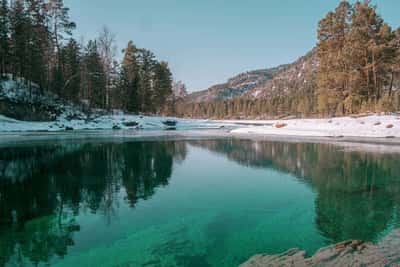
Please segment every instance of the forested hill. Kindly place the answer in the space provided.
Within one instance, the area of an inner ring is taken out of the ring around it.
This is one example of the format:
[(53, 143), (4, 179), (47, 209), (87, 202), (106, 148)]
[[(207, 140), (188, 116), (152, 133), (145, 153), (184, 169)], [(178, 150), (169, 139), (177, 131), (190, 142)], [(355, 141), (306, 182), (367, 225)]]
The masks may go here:
[[(133, 42), (129, 42), (123, 52), (123, 59), (120, 63), (117, 59), (116, 37), (106, 26), (102, 29), (98, 38), (82, 43), (73, 38), (73, 32), (77, 25), (70, 19), (69, 8), (65, 6), (63, 0), (0, 0), (0, 94), (4, 95), (4, 84), (16, 84), (30, 92), (31, 98), (38, 98), (37, 93), (47, 95), (51, 93), (78, 106), (83, 106), (89, 109), (101, 109), (108, 110), (117, 109), (130, 112), (157, 113), (172, 109), (173, 101), (172, 76), (167, 62), (158, 60), (152, 52), (146, 49), (136, 47)], [(0, 115), (2, 105), (0, 99)], [(16, 103), (21, 106), (25, 103)]]
[(226, 83), (220, 84), (213, 86), (206, 90), (195, 92), (189, 95), (185, 99), (185, 101), (190, 102), (204, 102), (220, 100), (225, 100), (232, 99), (236, 97), (240, 96), (262, 84), (272, 79), (276, 73), (277, 73), (286, 66), (283, 65), (275, 68), (263, 69), (242, 73), (234, 77), (229, 79)]
[(217, 118), (267, 118), (293, 115), (300, 116), (337, 116), (367, 112), (391, 112), (400, 110), (400, 28), (392, 29), (377, 12), (375, 7), (370, 5), (368, 1), (358, 1), (353, 4), (343, 0), (335, 10), (328, 13), (319, 23), (317, 30), (318, 41), (317, 46), (308, 53), (291, 64), (277, 68), (268, 78), (254, 81), (249, 89), (246, 82), (242, 84), (238, 83), (234, 88), (235, 94), (229, 94), (231, 87), (229, 83), (213, 87), (205, 92), (195, 93), (186, 98), (177, 105), (176, 109), (178, 116)]

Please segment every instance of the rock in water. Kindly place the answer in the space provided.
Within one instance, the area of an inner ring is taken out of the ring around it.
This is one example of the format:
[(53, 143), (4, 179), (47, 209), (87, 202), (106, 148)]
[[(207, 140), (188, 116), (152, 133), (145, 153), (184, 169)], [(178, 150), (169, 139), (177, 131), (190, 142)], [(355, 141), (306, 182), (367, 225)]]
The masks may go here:
[(139, 123), (135, 121), (131, 121), (127, 122), (123, 122), (122, 124), (127, 127), (138, 127), (139, 125)]
[(166, 120), (162, 122), (165, 126), (170, 127), (174, 127), (176, 126), (178, 122), (175, 120)]
[(319, 266), (340, 267), (350, 266), (354, 267), (371, 266), (375, 267), (388, 266), (400, 266), (400, 229), (396, 229), (377, 245), (357, 240), (347, 241), (323, 248), (316, 252), (312, 257), (306, 259), (306, 252), (298, 249), (291, 249), (281, 254), (273, 255), (256, 255), (239, 267), (289, 267), (315, 267)]

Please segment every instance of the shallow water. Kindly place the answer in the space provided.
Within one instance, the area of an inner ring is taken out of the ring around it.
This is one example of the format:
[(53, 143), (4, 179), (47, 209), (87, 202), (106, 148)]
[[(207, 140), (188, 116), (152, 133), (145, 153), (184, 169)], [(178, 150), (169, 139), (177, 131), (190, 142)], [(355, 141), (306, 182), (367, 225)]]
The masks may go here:
[(92, 141), (72, 140), (4, 145), (0, 149), (0, 266), (163, 266), (236, 266), (256, 253), (279, 253), (293, 247), (305, 249), (310, 254), (323, 246), (348, 239), (359, 239), (377, 242), (400, 224), (400, 155), (347, 150), (330, 144), (292, 143), (231, 139), (225, 138), (214, 140), (117, 141), (113, 140)]

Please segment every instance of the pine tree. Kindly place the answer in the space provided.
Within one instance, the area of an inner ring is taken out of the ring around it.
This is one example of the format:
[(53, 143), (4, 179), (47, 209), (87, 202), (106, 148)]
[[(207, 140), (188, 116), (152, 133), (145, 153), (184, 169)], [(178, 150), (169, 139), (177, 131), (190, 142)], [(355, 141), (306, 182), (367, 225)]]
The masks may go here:
[(156, 109), (156, 112), (159, 113), (164, 108), (168, 108), (165, 106), (168, 102), (171, 106), (173, 102), (172, 81), (172, 74), (169, 69), (167, 62), (162, 61), (155, 65), (155, 81), (154, 96), (152, 100), (152, 103)]
[(76, 24), (70, 20), (69, 14), (69, 8), (64, 6), (63, 0), (50, 0), (47, 4), (47, 12), (49, 17), (50, 27), (53, 38), (53, 45), (56, 49), (56, 62), (61, 68), (61, 64), (60, 60), (59, 55), (61, 48), (61, 42), (64, 38), (64, 35), (70, 36), (72, 34), (72, 30), (76, 28)]
[(1, 0), (0, 5), (0, 76), (4, 74), (8, 71), (6, 67), (9, 62), (9, 41), (10, 43), (9, 36), (10, 32), (9, 15), (8, 1), (6, 0)]
[(47, 15), (45, 9), (45, 4), (43, 0), (27, 0), (27, 12), (29, 20), (29, 37), (28, 52), (29, 56), (27, 59), (27, 67), (29, 73), (27, 79), (36, 83), (42, 88), (46, 86), (47, 79), (46, 74), (48, 71), (49, 66), (48, 66), (46, 54), (49, 52), (51, 39), (49, 33), (46, 23)]
[(318, 31), (318, 38), (317, 53), (320, 60), (320, 64), (317, 76), (317, 85), (319, 89), (318, 94), (318, 104), (320, 112), (327, 114), (334, 114), (337, 109), (337, 105), (343, 100), (349, 87), (348, 76), (349, 71), (347, 61), (346, 48), (346, 37), (349, 30), (349, 23), (352, 12), (351, 5), (346, 1), (342, 1), (334, 12), (329, 12), (327, 16), (320, 21)]
[(14, 78), (19, 77), (25, 77), (26, 71), (26, 58), (28, 58), (28, 47), (29, 41), (28, 37), (29, 25), (27, 16), (26, 11), (24, 7), (24, 2), (21, 0), (15, 0), (12, 4), (10, 12), (10, 20), (11, 34), (10, 32), (11, 42), (10, 51), (11, 57), (10, 61), (12, 62), (11, 71), (14, 76)]
[(80, 91), (81, 85), (80, 86), (81, 78), (81, 56), (80, 47), (75, 39), (71, 38), (66, 46), (62, 48), (61, 57), (64, 71), (64, 75), (66, 80), (61, 93), (62, 96), (75, 102), (79, 102)]
[(152, 52), (145, 49), (141, 49), (138, 54), (139, 74), (139, 97), (141, 106), (140, 110), (144, 112), (148, 112), (152, 113), (155, 112), (155, 107), (152, 102), (155, 93), (154, 89), (154, 74), (156, 62), (154, 54)]
[(122, 62), (120, 77), (120, 84), (121, 100), (123, 108), (128, 111), (133, 112), (138, 112), (141, 107), (139, 97), (139, 67), (136, 54), (138, 50), (131, 40), (127, 46), (127, 48), (123, 50), (124, 56)]

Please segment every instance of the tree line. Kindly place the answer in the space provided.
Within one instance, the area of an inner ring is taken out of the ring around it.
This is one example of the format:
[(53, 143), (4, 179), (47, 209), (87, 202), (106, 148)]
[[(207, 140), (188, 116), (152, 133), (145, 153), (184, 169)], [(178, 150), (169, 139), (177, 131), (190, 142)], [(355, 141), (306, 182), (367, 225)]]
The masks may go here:
[(170, 108), (172, 95), (172, 75), (167, 62), (157, 60), (155, 56), (151, 51), (137, 47), (131, 41), (123, 51), (123, 60), (118, 63), (115, 36), (106, 26), (101, 31), (98, 38), (85, 42), (79, 42), (71, 36), (76, 25), (69, 16), (69, 8), (64, 5), (63, 0), (0, 0), (0, 72), (2, 79), (7, 78), (11, 75), (14, 80), (23, 78), (30, 91), (34, 85), (38, 85), (41, 93), (52, 92), (67, 100), (93, 108), (109, 109), (119, 109), (131, 112), (139, 112), (158, 113)]
[(353, 5), (346, 1), (342, 1), (335, 10), (330, 12), (319, 22), (317, 47), (311, 52), (316, 54), (318, 65), (311, 78), (306, 84), (301, 77), (297, 82), (284, 81), (275, 83), (276, 89), (274, 94), (258, 99), (242, 96), (232, 100), (198, 103), (189, 103), (182, 100), (176, 107), (178, 116), (225, 118), (267, 118), (290, 115), (303, 116), (337, 116), (368, 112), (391, 112), (400, 110), (400, 28), (393, 30), (376, 11), (376, 7), (371, 5), (369, 1), (356, 1)]

